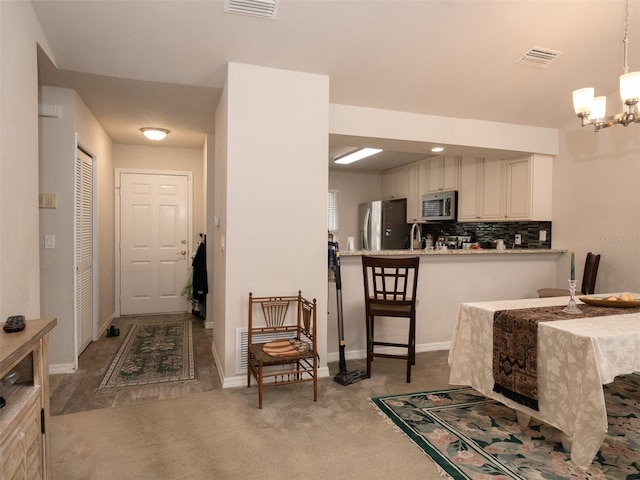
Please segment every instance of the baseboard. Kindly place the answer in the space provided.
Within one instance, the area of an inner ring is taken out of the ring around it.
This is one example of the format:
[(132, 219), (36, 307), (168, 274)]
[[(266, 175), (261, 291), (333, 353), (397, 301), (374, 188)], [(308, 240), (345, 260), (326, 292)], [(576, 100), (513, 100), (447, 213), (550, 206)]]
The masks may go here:
[(72, 363), (68, 364), (50, 364), (49, 367), (49, 374), (64, 374), (75, 373), (74, 365), (75, 364)]
[[(245, 387), (247, 386), (247, 378), (246, 374), (245, 374), (227, 378), (224, 378), (223, 385), (224, 389), (228, 388)], [(330, 377), (330, 372), (327, 366), (318, 368), (318, 378)], [(251, 385), (254, 385), (253, 380)]]
[[(441, 342), (416, 345), (416, 353), (431, 351), (449, 350), (451, 345), (450, 341), (446, 342)], [(354, 360), (366, 358), (366, 350), (347, 350), (345, 353), (345, 360)], [(339, 361), (339, 352), (327, 352), (327, 362)], [(385, 347), (383, 348), (377, 348), (376, 351), (380, 353), (393, 353), (398, 351), (392, 347)]]

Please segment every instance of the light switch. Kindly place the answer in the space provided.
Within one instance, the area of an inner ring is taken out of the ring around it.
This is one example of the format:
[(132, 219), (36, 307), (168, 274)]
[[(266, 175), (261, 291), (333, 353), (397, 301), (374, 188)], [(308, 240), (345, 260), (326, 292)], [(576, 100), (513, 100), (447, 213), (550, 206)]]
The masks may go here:
[(45, 249), (51, 249), (55, 248), (55, 235), (45, 235), (45, 239), (44, 246)]
[(547, 240), (547, 231), (545, 230), (540, 230), (539, 235), (539, 241), (541, 241), (543, 242)]

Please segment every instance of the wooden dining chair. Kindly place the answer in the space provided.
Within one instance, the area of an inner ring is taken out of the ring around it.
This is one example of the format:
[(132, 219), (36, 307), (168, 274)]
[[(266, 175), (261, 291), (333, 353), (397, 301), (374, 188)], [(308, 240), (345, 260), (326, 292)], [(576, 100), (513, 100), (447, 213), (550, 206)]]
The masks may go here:
[[(601, 255), (588, 252), (586, 257), (581, 288), (579, 293), (583, 295), (590, 295), (595, 293), (595, 284)], [(569, 296), (570, 292), (569, 289), (552, 288), (542, 288), (537, 290), (539, 298), (562, 296)]]
[[(411, 380), (411, 368), (415, 363), (416, 307), (416, 298), (419, 264), (419, 257), (415, 256), (407, 257), (383, 257), (363, 256), (362, 258), (366, 319), (367, 359), (366, 375), (369, 379), (371, 375), (371, 365), (374, 357), (405, 359), (407, 363), (406, 378), (408, 384)], [(408, 322), (408, 336), (407, 343), (384, 341), (376, 338), (376, 317), (406, 318)], [(395, 349), (406, 349), (406, 353), (395, 353)], [(391, 351), (387, 348), (383, 351), (375, 347), (392, 347)]]
[(316, 330), (316, 298), (311, 301), (304, 298), (299, 290), (297, 296), (275, 296), (255, 297), (249, 292), (249, 299), (247, 349), (247, 387), (251, 387), (251, 377), (255, 379), (258, 385), (259, 408), (262, 408), (264, 387), (277, 386), (306, 382), (313, 382), (314, 401), (317, 401), (318, 356)]

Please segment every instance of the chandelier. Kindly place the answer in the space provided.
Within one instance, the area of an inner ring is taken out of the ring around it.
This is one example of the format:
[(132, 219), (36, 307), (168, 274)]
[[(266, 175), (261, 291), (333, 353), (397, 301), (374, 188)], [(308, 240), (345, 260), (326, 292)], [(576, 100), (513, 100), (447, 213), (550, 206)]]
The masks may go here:
[(582, 121), (582, 126), (594, 125), (595, 131), (615, 125), (621, 125), (626, 126), (632, 123), (640, 123), (640, 115), (638, 109), (638, 103), (640, 99), (640, 71), (628, 72), (627, 57), (629, 21), (629, 0), (625, 0), (625, 28), (623, 40), (624, 50), (624, 62), (623, 73), (620, 77), (620, 93), (623, 104), (623, 111), (613, 116), (606, 116), (606, 96), (594, 97), (594, 88), (584, 88), (573, 91), (573, 101), (575, 113)]

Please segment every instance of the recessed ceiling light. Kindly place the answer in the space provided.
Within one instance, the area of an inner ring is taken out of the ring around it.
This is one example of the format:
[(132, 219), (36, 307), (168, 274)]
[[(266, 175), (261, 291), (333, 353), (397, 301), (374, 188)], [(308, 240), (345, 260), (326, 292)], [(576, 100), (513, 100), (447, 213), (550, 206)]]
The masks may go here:
[(382, 151), (382, 149), (368, 148), (362, 148), (341, 157), (335, 158), (335, 163), (340, 164), (349, 164), (362, 159), (373, 155), (378, 153)]
[(163, 140), (170, 131), (166, 129), (153, 127), (144, 127), (140, 129), (146, 138), (156, 141)]
[(431, 150), (432, 152), (437, 153), (444, 151), (444, 147), (433, 147)]

